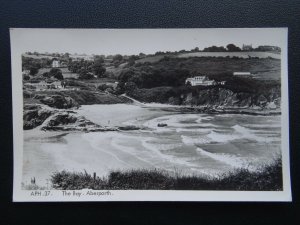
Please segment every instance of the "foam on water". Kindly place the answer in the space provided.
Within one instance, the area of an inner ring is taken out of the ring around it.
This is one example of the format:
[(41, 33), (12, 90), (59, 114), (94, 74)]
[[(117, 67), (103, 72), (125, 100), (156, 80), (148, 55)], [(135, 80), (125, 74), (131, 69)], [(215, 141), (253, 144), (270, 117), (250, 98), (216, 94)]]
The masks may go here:
[[(106, 146), (102, 144), (108, 141), (107, 140), (111, 139), (112, 136), (110, 135), (113, 133), (107, 133), (101, 132), (99, 136), (99, 133), (95, 132), (96, 133), (91, 133), (83, 134), (82, 136), (86, 141), (90, 143), (91, 146), (95, 149), (102, 151), (111, 156), (118, 161), (123, 164), (130, 166), (126, 161), (121, 159), (118, 155), (119, 154), (114, 154), (114, 153), (106, 149), (105, 147)], [(118, 133), (116, 132), (114, 132), (117, 137)]]
[(200, 128), (196, 129), (186, 128), (177, 128), (175, 129), (177, 133), (190, 132), (200, 134), (202, 135), (207, 134), (211, 131), (211, 128)]
[(111, 142), (111, 145), (115, 148), (121, 151), (131, 155), (132, 156), (143, 162), (147, 164), (149, 164), (154, 167), (156, 166), (150, 161), (152, 160), (146, 160), (147, 158), (140, 157), (137, 155), (139, 155), (136, 148), (134, 147), (123, 146), (125, 145), (121, 143), (119, 143), (119, 139), (114, 138)]
[[(173, 155), (167, 154), (164, 153), (159, 150), (158, 150), (157, 146), (152, 144), (151, 142), (152, 142), (156, 139), (150, 138), (146, 138), (142, 140), (142, 145), (147, 149), (156, 154), (161, 158), (165, 160), (166, 163), (170, 163), (174, 165), (174, 168), (176, 168), (176, 165), (180, 165), (186, 167), (194, 167), (198, 165), (189, 161), (192, 158), (182, 157), (177, 157)], [(174, 147), (173, 145), (172, 147)]]
[[(190, 114), (180, 114), (178, 115), (173, 115), (163, 116), (156, 118), (155, 118), (144, 123), (143, 126), (147, 127), (151, 129), (155, 130), (155, 132), (166, 132), (176, 130), (174, 131), (180, 132), (181, 127), (182, 128), (190, 128), (188, 129), (194, 128), (198, 128), (200, 124), (202, 128), (205, 129), (216, 128), (220, 126), (211, 123), (207, 123), (201, 122), (202, 118), (200, 115)], [(160, 123), (164, 123), (168, 125), (165, 127), (160, 127), (156, 126)], [(205, 119), (209, 117), (204, 117), (204, 119)]]
[(236, 132), (240, 134), (242, 138), (253, 140), (258, 142), (267, 143), (273, 142), (278, 140), (279, 139), (275, 137), (265, 136), (266, 137), (259, 135), (261, 136), (256, 135), (255, 132), (249, 129), (239, 125), (236, 125), (232, 127)]
[(214, 131), (212, 131), (206, 136), (212, 141), (210, 142), (221, 143), (226, 143), (230, 141), (236, 140), (242, 138), (242, 136), (238, 134), (230, 133), (232, 134), (226, 134), (218, 133)]
[(210, 138), (206, 136), (201, 136), (196, 138), (188, 137), (190, 136), (181, 135), (182, 142), (187, 145), (203, 144), (207, 144), (212, 142), (211, 138)]
[(143, 143), (142, 141), (144, 147), (148, 149), (155, 150), (153, 149), (157, 149), (159, 151), (165, 151), (180, 147), (183, 145), (181, 144), (169, 144), (153, 143), (154, 142), (150, 143), (149, 140), (150, 139), (146, 139)]
[(231, 154), (219, 153), (213, 153), (206, 151), (205, 150), (201, 148), (197, 148), (197, 151), (201, 154), (223, 163), (225, 163), (235, 168), (247, 168), (250, 170), (256, 170), (252, 166), (251, 167), (247, 161), (247, 160), (240, 158)]

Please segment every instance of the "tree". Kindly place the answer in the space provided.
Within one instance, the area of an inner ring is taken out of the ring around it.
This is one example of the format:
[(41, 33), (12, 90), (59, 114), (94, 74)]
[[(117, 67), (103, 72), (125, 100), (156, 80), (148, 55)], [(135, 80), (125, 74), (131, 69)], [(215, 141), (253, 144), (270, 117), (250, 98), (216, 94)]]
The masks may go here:
[(48, 72), (45, 72), (41, 75), (46, 78), (50, 78), (51, 76), (52, 75)]
[(23, 78), (23, 80), (30, 80), (30, 76), (26, 75), (24, 75)]
[(119, 61), (119, 62), (123, 60), (123, 56), (119, 54), (115, 55), (113, 58), (113, 62)]
[(105, 56), (101, 55), (95, 55), (94, 58), (95, 63), (96, 61), (102, 63), (104, 63), (104, 60)]
[(79, 70), (79, 78), (82, 79), (91, 79), (95, 77), (90, 73), (90, 71), (89, 73), (87, 69), (83, 68)]
[(75, 61), (71, 61), (70, 63), (69, 61), (68, 70), (69, 70), (74, 73), (77, 73), (80, 68), (81, 68), (80, 63), (81, 62)]
[(137, 87), (135, 83), (133, 82), (126, 82), (124, 86), (125, 93), (130, 95), (133, 91), (137, 89)]
[(130, 56), (128, 60), (128, 64), (129, 66), (133, 66), (135, 64), (135, 60), (139, 59), (138, 58), (138, 57), (133, 55), (131, 56)]
[(95, 61), (95, 62), (91, 67), (91, 68), (93, 72), (98, 78), (105, 77), (105, 73), (106, 69), (104, 68), (102, 64), (103, 60), (104, 59), (100, 60)]
[(33, 76), (37, 74), (39, 70), (38, 67), (32, 66), (34, 67), (30, 67), (29, 71), (30, 69), (30, 75), (32, 75)]
[(104, 91), (108, 88), (111, 87), (106, 84), (102, 84), (98, 86), (98, 89), (102, 91)]
[(62, 57), (66, 59), (69, 59), (70, 57), (70, 53), (64, 53)]
[(190, 81), (189, 80), (186, 84), (186, 86), (191, 87), (192, 85)]
[(226, 50), (223, 46), (217, 47), (219, 46), (212, 46), (210, 47), (205, 48), (204, 47), (203, 52), (226, 52)]
[(62, 74), (62, 71), (60, 69), (56, 68), (52, 68), (49, 72), (49, 76), (52, 77), (53, 77), (59, 80), (63, 80), (64, 78)]
[(241, 48), (238, 47), (233, 44), (228, 44), (226, 47), (229, 52), (236, 52), (241, 51)]
[(147, 55), (143, 53), (139, 53), (139, 57), (142, 58), (146, 56)]

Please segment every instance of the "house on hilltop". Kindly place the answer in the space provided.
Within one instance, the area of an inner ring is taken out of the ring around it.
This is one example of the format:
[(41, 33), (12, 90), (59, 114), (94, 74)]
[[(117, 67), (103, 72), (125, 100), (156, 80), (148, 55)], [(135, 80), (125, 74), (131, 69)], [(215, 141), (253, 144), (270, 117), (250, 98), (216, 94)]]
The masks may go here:
[(216, 85), (217, 83), (216, 81), (212, 80), (211, 80), (206, 76), (194, 76), (196, 77), (188, 78), (186, 79), (185, 84), (190, 84), (192, 86), (209, 86)]
[(242, 49), (244, 51), (252, 51), (253, 49), (252, 44), (248, 45), (243, 44)]
[(58, 61), (55, 57), (52, 62), (52, 68), (59, 68), (60, 66), (60, 64), (59, 59)]

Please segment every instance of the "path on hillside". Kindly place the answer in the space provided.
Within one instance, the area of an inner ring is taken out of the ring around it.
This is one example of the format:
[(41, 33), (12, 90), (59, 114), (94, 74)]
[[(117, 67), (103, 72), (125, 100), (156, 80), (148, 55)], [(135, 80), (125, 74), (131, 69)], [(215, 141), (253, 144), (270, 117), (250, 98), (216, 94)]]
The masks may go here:
[(131, 100), (131, 102), (132, 100), (134, 104), (139, 105), (145, 105), (145, 104), (135, 99), (130, 97), (125, 94), (120, 95), (126, 98)]

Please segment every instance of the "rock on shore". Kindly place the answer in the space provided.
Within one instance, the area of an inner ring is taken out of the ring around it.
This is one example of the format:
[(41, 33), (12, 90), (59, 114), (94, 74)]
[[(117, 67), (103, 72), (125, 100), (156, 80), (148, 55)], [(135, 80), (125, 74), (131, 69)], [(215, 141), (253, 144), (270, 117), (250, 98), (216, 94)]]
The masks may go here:
[(40, 105), (26, 105), (24, 106), (23, 117), (23, 129), (25, 130), (32, 129), (40, 125), (50, 116), (55, 112), (54, 110), (50, 110), (45, 108)]
[(118, 130), (116, 128), (108, 127), (104, 127), (94, 123), (89, 120), (88, 120), (82, 116), (78, 116), (76, 112), (70, 111), (61, 111), (63, 112), (59, 112), (48, 118), (48, 120), (44, 122), (41, 128), (42, 130), (55, 131), (82, 131), (87, 132), (106, 131), (114, 131)]

